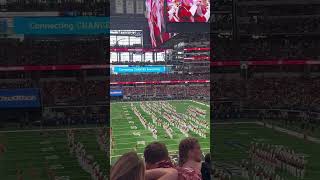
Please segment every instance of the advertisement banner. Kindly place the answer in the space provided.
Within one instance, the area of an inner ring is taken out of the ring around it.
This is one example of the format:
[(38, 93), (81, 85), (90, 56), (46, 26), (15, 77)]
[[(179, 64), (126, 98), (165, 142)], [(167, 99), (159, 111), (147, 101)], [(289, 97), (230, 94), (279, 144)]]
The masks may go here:
[(94, 17), (85, 16), (83, 17), (17, 17), (13, 19), (14, 31), (16, 34), (35, 35), (90, 35), (109, 34), (109, 17)]
[(121, 90), (110, 90), (110, 96), (113, 97), (119, 97), (123, 96), (123, 91)]
[(0, 108), (33, 108), (40, 107), (41, 105), (40, 101), (39, 90), (37, 89), (1, 89), (0, 92)]
[(121, 66), (115, 66), (113, 70), (114, 72), (115, 73), (120, 74), (137, 73), (163, 73), (167, 72), (167, 68), (164, 66), (127, 66), (129, 67)]

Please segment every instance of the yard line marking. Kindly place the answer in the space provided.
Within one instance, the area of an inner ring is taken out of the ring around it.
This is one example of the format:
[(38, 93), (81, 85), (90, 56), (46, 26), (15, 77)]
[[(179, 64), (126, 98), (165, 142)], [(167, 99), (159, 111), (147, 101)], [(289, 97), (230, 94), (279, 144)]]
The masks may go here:
[(210, 105), (196, 101), (192, 100), (189, 101), (202, 105), (209, 107), (210, 107)]

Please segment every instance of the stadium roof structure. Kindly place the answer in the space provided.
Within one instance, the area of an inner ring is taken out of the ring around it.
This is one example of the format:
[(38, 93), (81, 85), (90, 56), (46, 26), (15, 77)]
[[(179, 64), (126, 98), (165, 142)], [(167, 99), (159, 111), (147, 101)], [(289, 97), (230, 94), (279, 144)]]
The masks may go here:
[(190, 42), (190, 39), (192, 39), (192, 37), (207, 37), (208, 41), (210, 41), (210, 34), (208, 33), (201, 33), (203, 34), (195, 33), (181, 33), (174, 35), (174, 36), (164, 43), (159, 47), (157, 48), (162, 48), (171, 49), (176, 45), (179, 43), (184, 42)]

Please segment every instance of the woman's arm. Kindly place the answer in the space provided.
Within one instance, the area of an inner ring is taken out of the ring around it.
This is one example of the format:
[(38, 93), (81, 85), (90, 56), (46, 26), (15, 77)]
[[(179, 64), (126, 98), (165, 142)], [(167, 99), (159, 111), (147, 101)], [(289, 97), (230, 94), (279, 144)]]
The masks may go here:
[(158, 169), (147, 170), (146, 173), (146, 180), (177, 180), (178, 178), (178, 173), (176, 169), (172, 168), (156, 168)]

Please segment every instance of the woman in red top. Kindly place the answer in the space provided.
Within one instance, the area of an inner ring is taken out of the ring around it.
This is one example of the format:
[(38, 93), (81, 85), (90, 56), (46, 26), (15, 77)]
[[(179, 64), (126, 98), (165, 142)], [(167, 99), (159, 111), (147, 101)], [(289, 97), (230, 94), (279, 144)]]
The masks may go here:
[(182, 0), (182, 2), (180, 6), (179, 5), (178, 16), (180, 20), (180, 22), (194, 22), (194, 20), (191, 11), (190, 13), (191, 3), (190, 5), (189, 0)]

